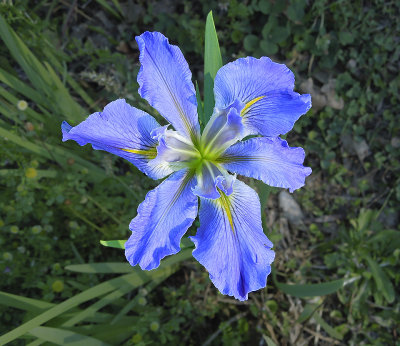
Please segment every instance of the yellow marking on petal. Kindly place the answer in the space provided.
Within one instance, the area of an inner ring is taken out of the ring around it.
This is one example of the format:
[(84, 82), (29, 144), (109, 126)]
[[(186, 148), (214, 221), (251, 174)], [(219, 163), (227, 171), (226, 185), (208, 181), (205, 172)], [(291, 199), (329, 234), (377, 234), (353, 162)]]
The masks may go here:
[(240, 114), (242, 116), (244, 116), (248, 111), (250, 107), (258, 101), (264, 98), (266, 96), (262, 96), (258, 97), (248, 102), (242, 110)]
[(121, 148), (121, 150), (132, 153), (145, 156), (149, 159), (154, 159), (157, 155), (156, 147), (148, 150), (132, 149), (127, 149)]
[(218, 192), (219, 192), (221, 196), (219, 200), (220, 200), (221, 207), (222, 207), (225, 212), (231, 227), (232, 232), (235, 233), (234, 228), (233, 220), (230, 208), (230, 203), (228, 198), (225, 194), (224, 192), (219, 189), (218, 188)]

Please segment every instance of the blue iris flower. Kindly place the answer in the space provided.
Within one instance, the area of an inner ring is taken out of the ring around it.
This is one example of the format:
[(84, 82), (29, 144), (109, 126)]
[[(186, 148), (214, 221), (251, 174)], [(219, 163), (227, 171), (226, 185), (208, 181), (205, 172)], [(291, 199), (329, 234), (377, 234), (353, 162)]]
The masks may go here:
[(305, 156), (303, 148), (291, 148), (280, 136), (291, 130), (296, 120), (311, 107), (311, 95), (300, 95), (294, 91), (294, 74), (283, 64), (274, 63), (267, 56), (257, 59), (250, 57), (239, 59), (222, 67), (217, 73), (214, 85), (215, 107), (211, 118), (201, 134), (198, 120), (196, 95), (188, 65), (179, 48), (169, 44), (168, 39), (159, 32), (146, 32), (136, 38), (140, 51), (139, 94), (171, 124), (161, 127), (151, 115), (129, 105), (122, 99), (109, 103), (102, 112), (96, 112), (74, 128), (65, 122), (62, 126), (63, 140), (75, 140), (79, 145), (92, 144), (93, 148), (110, 152), (128, 160), (144, 173), (154, 179), (167, 178), (146, 195), (129, 227), (132, 233), (125, 245), (126, 258), (132, 266), (138, 265), (145, 270), (157, 268), (164, 257), (179, 252), (181, 239), (199, 213), (200, 225), (195, 236), (190, 238), (196, 246), (192, 254), (207, 270), (212, 281), (222, 294), (230, 295), (240, 300), (246, 300), (249, 292), (265, 287), (274, 257), (273, 245), (263, 232), (259, 197), (253, 189), (236, 178), (236, 174), (261, 180), (271, 186), (287, 188), (292, 192), (305, 184), (305, 177), (311, 174), (311, 168), (302, 166)]

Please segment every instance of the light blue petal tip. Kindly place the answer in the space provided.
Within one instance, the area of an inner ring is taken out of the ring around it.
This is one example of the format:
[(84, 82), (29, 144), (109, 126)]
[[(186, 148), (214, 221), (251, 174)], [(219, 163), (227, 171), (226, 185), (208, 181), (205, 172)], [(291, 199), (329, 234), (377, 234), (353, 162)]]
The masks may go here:
[(66, 121), (63, 121), (61, 125), (62, 132), (65, 133), (63, 132), (68, 133), (72, 128), (71, 124), (70, 126)]

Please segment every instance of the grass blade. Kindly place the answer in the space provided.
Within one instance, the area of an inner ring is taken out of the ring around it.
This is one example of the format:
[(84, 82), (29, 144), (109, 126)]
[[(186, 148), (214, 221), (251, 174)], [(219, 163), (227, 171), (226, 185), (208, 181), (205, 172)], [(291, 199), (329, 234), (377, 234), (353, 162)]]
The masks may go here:
[(90, 162), (78, 156), (63, 148), (54, 145), (41, 143), (41, 145), (34, 143), (11, 132), (1, 127), (0, 128), (0, 136), (4, 137), (13, 142), (28, 150), (32, 151), (33, 153), (38, 154), (47, 158), (55, 161), (63, 167), (67, 167), (67, 160), (71, 158), (75, 160), (75, 165), (71, 166), (70, 165), (71, 169), (80, 169), (79, 165), (80, 165), (88, 169), (90, 173), (88, 177), (92, 178), (96, 181), (104, 179), (104, 174), (103, 170)]
[[(132, 281), (105, 296), (95, 303), (93, 304), (83, 311), (64, 323), (62, 327), (71, 327), (89, 317), (95, 316), (98, 311), (107, 305), (120, 298), (124, 295), (138, 287), (142, 285), (142, 282), (137, 280), (132, 280)], [(149, 272), (149, 281), (156, 280), (160, 278), (166, 279), (168, 277), (176, 270), (169, 266), (162, 269), (153, 272)]]
[(90, 346), (105, 346), (110, 345), (95, 338), (80, 334), (70, 331), (58, 328), (46, 327), (37, 327), (30, 331), (30, 334), (43, 340), (59, 345), (64, 345), (77, 346), (81, 345)]
[[(90, 300), (108, 293), (128, 283), (132, 280), (136, 280), (136, 285), (139, 286), (147, 282), (152, 278), (149, 272), (144, 272), (137, 268), (135, 268), (133, 273), (129, 274), (104, 282), (78, 294), (71, 298), (53, 307), (48, 310), (0, 337), (0, 345), (10, 342), (20, 337), (35, 328), (64, 313), (81, 304)], [(173, 264), (191, 257), (191, 249), (181, 250), (180, 253), (165, 260), (158, 270), (152, 272), (153, 274)]]
[(337, 291), (344, 286), (346, 280), (342, 279), (338, 279), (340, 280), (336, 280), (324, 283), (314, 284), (288, 284), (278, 283), (275, 279), (275, 284), (280, 290), (289, 295), (300, 298), (310, 297), (321, 296), (333, 293)]
[(317, 324), (321, 325), (321, 326), (330, 336), (339, 340), (341, 340), (343, 339), (343, 335), (341, 334), (333, 328), (324, 320), (318, 314), (314, 314), (313, 317)]
[(96, 273), (94, 274), (103, 273), (129, 273), (133, 271), (133, 267), (129, 263), (125, 262), (118, 263), (106, 262), (104, 263), (93, 263), (85, 264), (69, 265), (65, 267), (66, 270), (83, 273)]
[(1, 15), (0, 16), (0, 36), (9, 50), (11, 54), (21, 67), (37, 91), (43, 93), (47, 98), (47, 103), (55, 110), (54, 113), (61, 115), (72, 122), (77, 122), (81, 121), (86, 112), (78, 103), (73, 100), (67, 89), (48, 63), (46, 68), (34, 55)]
[(6, 306), (22, 310), (38, 313), (48, 309), (54, 306), (54, 304), (39, 300), (25, 297), (12, 294), (5, 292), (0, 291), (0, 305)]
[(381, 268), (372, 258), (368, 257), (367, 256), (367, 260), (373, 277), (377, 287), (380, 292), (382, 292), (383, 296), (384, 296), (388, 303), (393, 303), (395, 298), (395, 294), (394, 290), (393, 285), (387, 276)]

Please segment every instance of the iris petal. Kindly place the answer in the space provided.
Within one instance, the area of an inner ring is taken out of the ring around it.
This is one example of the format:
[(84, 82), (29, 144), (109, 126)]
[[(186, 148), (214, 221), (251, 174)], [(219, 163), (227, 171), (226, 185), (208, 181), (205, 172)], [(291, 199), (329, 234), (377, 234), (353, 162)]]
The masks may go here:
[(179, 134), (178, 132), (167, 129), (167, 126), (165, 126), (160, 129), (157, 129), (152, 132), (153, 138), (156, 138), (158, 140), (159, 144), (157, 148), (157, 159), (168, 162), (178, 162), (183, 163), (188, 162), (194, 159), (199, 157), (200, 155), (197, 149), (195, 149), (191, 140)]
[(247, 300), (249, 292), (265, 287), (267, 277), (271, 270), (271, 264), (274, 259), (274, 251), (271, 250), (272, 244), (265, 235), (262, 230), (259, 199), (255, 191), (241, 181), (235, 180), (233, 194), (217, 200), (202, 198), (199, 214), (200, 220), (200, 226), (195, 237), (190, 237), (197, 247), (192, 254), (209, 272), (211, 280), (221, 293), (232, 296), (240, 300)]
[(305, 156), (304, 150), (299, 147), (289, 147), (286, 141), (278, 138), (257, 137), (259, 138), (252, 138), (243, 142), (240, 142), (227, 149), (220, 159), (222, 166), (229, 171), (249, 177), (258, 179), (271, 186), (286, 188), (291, 192), (304, 186), (306, 177), (311, 174), (311, 168), (302, 166)]
[(242, 114), (243, 119), (243, 123), (246, 128), (246, 134), (257, 134), (274, 137), (286, 133), (292, 129), (294, 124), (302, 114), (305, 114), (311, 107), (311, 97), (307, 94), (303, 95), (290, 91), (274, 91), (267, 94), (248, 106)]
[(170, 122), (177, 131), (192, 139), (196, 138), (199, 133), (199, 126), (197, 112), (197, 105), (195, 89), (191, 79), (192, 76), (187, 63), (182, 53), (178, 47), (174, 45), (170, 45), (167, 38), (160, 33), (156, 32), (146, 32), (136, 38), (140, 51), (140, 59), (141, 67), (138, 76), (139, 90), (139, 94), (149, 102), (151, 106), (158, 110), (161, 115)]
[(243, 125), (243, 120), (240, 115), (240, 111), (243, 107), (243, 105), (239, 100), (225, 109), (221, 109), (215, 108), (213, 115), (205, 128), (201, 138), (202, 145), (204, 146), (204, 155), (218, 156), (227, 148), (245, 136), (245, 129)]
[(132, 266), (139, 264), (142, 269), (146, 270), (150, 270), (159, 266), (160, 260), (166, 256), (179, 252), (180, 248), (180, 241), (182, 237), (193, 222), (197, 214), (197, 198), (191, 191), (194, 180), (187, 170), (183, 170), (174, 173), (157, 187), (148, 193), (144, 201), (138, 206), (138, 214), (131, 222), (129, 227), (133, 233), (125, 244), (125, 254), (127, 259)]
[(170, 173), (163, 169), (157, 169), (148, 165), (149, 160), (152, 160), (156, 155), (156, 149), (157, 141), (152, 138), (151, 134), (152, 130), (160, 126), (155, 119), (146, 113), (129, 105), (123, 99), (119, 99), (110, 103), (104, 108), (103, 112), (97, 112), (92, 114), (84, 121), (74, 127), (65, 122), (62, 125), (63, 141), (74, 140), (81, 146), (90, 143), (94, 149), (107, 151), (128, 160), (132, 163), (139, 169), (154, 179), (159, 179)]
[(215, 94), (216, 107), (220, 109), (224, 109), (238, 100), (245, 105), (241, 114), (244, 118), (244, 123), (247, 128), (247, 134), (260, 134), (266, 136), (276, 136), (287, 133), (293, 126), (295, 122), (302, 114), (306, 113), (311, 106), (311, 99), (309, 95), (300, 95), (292, 91), (294, 87), (294, 75), (285, 65), (272, 62), (269, 58), (265, 57), (258, 59), (249, 57), (239, 59), (222, 67), (216, 75), (214, 88)]
[(209, 162), (204, 162), (201, 167), (199, 172), (197, 174), (197, 182), (196, 186), (192, 190), (194, 194), (200, 197), (215, 199), (219, 198), (221, 196), (220, 191), (221, 191), (227, 195), (230, 195), (233, 191), (233, 184), (236, 179), (236, 175), (231, 175), (223, 168), (215, 165)]

